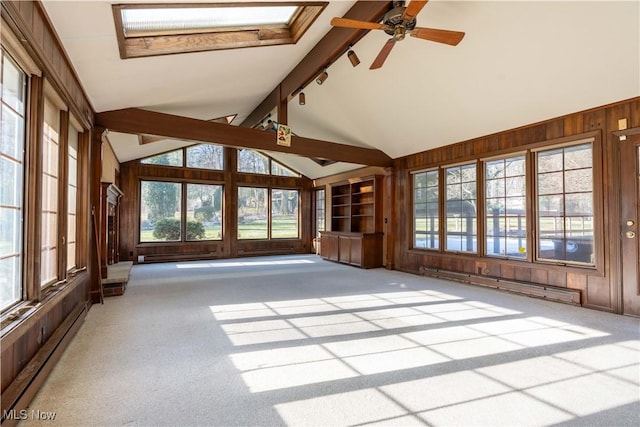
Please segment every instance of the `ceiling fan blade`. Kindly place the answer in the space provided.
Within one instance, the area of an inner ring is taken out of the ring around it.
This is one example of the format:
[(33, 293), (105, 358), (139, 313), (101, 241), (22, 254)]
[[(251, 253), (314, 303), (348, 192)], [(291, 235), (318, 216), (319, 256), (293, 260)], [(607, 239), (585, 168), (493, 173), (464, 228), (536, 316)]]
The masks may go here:
[(410, 36), (418, 38), (455, 46), (460, 43), (466, 33), (462, 32), (437, 29), (417, 27), (410, 31)]
[(403, 14), (402, 18), (405, 20), (411, 20), (416, 17), (425, 5), (427, 4), (428, 0), (420, 1), (416, 0), (412, 0), (407, 6)]
[(362, 21), (344, 18), (338, 18), (336, 17), (331, 20), (331, 25), (341, 27), (361, 29), (367, 29), (371, 30), (376, 29), (385, 29), (386, 25), (374, 22)]
[(392, 38), (387, 41), (370, 67), (371, 70), (381, 68), (395, 44), (395, 38)]

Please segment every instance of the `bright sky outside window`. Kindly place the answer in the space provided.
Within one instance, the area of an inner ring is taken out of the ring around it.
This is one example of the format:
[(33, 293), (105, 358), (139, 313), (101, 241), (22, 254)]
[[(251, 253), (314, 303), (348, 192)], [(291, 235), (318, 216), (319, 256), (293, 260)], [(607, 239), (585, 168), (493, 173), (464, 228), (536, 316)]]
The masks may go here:
[(217, 3), (193, 5), (173, 4), (152, 5), (138, 4), (121, 4), (112, 6), (121, 59), (128, 58), (194, 52), (286, 44), (295, 44), (312, 24), (329, 2), (300, 2), (266, 3)]
[(291, 19), (298, 8), (297, 6), (276, 6), (274, 7), (239, 7), (175, 8), (135, 9), (122, 9), (122, 16), (123, 27), (126, 35), (133, 35), (138, 32), (184, 30), (200, 30), (214, 28), (220, 28), (282, 24), (289, 24)]

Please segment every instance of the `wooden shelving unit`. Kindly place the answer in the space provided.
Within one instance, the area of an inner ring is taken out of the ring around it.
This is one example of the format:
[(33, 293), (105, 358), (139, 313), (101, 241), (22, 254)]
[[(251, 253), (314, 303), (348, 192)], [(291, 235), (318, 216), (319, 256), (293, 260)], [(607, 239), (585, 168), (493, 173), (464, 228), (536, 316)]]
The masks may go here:
[(331, 231), (321, 232), (321, 255), (326, 259), (366, 268), (378, 267), (382, 265), (382, 176), (376, 175), (333, 184), (331, 188)]

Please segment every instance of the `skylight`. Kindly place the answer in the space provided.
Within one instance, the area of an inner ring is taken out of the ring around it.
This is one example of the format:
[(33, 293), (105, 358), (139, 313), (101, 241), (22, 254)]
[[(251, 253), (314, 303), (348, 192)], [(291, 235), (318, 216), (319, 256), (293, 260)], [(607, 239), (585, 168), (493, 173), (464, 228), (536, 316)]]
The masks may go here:
[(213, 7), (203, 8), (199, 7), (183, 8), (126, 9), (122, 9), (122, 16), (123, 28), (126, 36), (135, 35), (136, 33), (155, 32), (205, 30), (244, 26), (277, 25), (275, 24), (288, 25), (299, 6), (275, 6), (273, 7)]
[(258, 46), (285, 44), (295, 44), (326, 6), (328, 2), (288, 2), (284, 3), (232, 3), (190, 4), (121, 4), (112, 6), (119, 44), (121, 58), (125, 58)]

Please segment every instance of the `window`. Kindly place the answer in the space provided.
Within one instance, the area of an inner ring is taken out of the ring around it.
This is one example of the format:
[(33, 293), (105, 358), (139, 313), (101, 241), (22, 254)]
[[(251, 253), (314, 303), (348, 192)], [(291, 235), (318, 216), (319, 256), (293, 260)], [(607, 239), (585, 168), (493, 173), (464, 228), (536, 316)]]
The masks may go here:
[(594, 226), (593, 221), (594, 209), (592, 145), (591, 142), (583, 144), (536, 152), (537, 178), (536, 176), (538, 238), (537, 242), (538, 258), (543, 260), (564, 261), (594, 264)]
[(476, 164), (471, 164), (445, 168), (445, 195), (446, 199), (445, 212), (446, 222), (445, 231), (446, 235), (445, 248), (448, 251), (477, 252), (476, 176)]
[(413, 244), (415, 248), (439, 249), (439, 174), (438, 170), (432, 170), (413, 174), (413, 206), (414, 204)]
[(238, 167), (237, 165), (238, 172), (261, 174), (270, 174), (269, 162), (269, 158), (255, 151), (246, 149), (241, 149), (237, 151), (238, 155)]
[(239, 240), (262, 239), (299, 239), (299, 218), (298, 213), (299, 191), (292, 189), (273, 189), (250, 187), (238, 187), (238, 226), (237, 231)]
[(181, 167), (184, 165), (183, 161), (183, 150), (181, 149), (149, 157), (144, 159), (139, 162), (143, 164), (158, 165), (168, 166)]
[(290, 177), (300, 177), (300, 174), (275, 161), (269, 157), (253, 150), (247, 149), (241, 149), (237, 151), (238, 161), (237, 168), (238, 172), (261, 174)]
[(267, 222), (268, 210), (268, 189), (264, 188), (246, 187), (238, 187), (238, 226), (237, 231), (238, 235), (238, 239), (268, 239), (268, 226)]
[(301, 176), (299, 174), (280, 164), (279, 163), (272, 160), (271, 163), (271, 174), (277, 176), (297, 177)]
[(176, 241), (180, 241), (182, 234), (181, 207), (181, 184), (169, 182), (149, 181), (141, 181), (141, 189), (140, 242)]
[(47, 98), (45, 104), (45, 118), (43, 126), (42, 169), (41, 230), (41, 286), (47, 285), (57, 280), (58, 276), (57, 268), (58, 254), (58, 222), (59, 170), (59, 154), (60, 110)]
[(486, 161), (485, 166), (485, 225), (486, 235), (485, 246), (487, 255), (520, 258), (526, 257), (526, 195), (525, 156), (517, 156), (504, 159)]
[(191, 146), (186, 148), (186, 166), (190, 168), (197, 168), (213, 170), (224, 170), (224, 148), (221, 146), (210, 144), (198, 144), (200, 145)]
[(298, 216), (298, 198), (299, 194), (297, 190), (275, 189), (271, 189), (271, 239), (286, 238), (293, 238), (297, 239), (299, 237)]
[(76, 249), (77, 215), (78, 174), (78, 130), (71, 124), (68, 130), (68, 172), (67, 189), (67, 236), (66, 240), (67, 248), (67, 270), (73, 270), (76, 266)]
[(222, 240), (222, 185), (193, 184), (187, 183), (187, 221), (186, 240)]
[(23, 231), (22, 227), (23, 207), (23, 185), (24, 165), (26, 84), (27, 76), (8, 56), (4, 51), (0, 49), (0, 80), (2, 89), (0, 93), (1, 101), (0, 119), (2, 130), (2, 137), (0, 141), (0, 290), (0, 310), (4, 310), (22, 299)]
[(328, 2), (317, 2), (313, 3), (297, 2), (273, 4), (254, 3), (248, 4), (232, 3), (142, 5), (136, 4), (112, 5), (117, 32), (120, 55), (122, 59), (137, 57), (258, 46), (265, 46), (283, 44), (295, 44), (302, 36), (326, 6)]
[(325, 189), (319, 189), (315, 191), (315, 215), (316, 233), (316, 237), (320, 237), (320, 232), (325, 230), (325, 223), (326, 219), (325, 214), (326, 205), (325, 204)]

